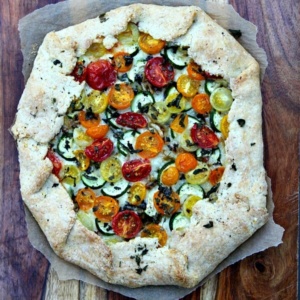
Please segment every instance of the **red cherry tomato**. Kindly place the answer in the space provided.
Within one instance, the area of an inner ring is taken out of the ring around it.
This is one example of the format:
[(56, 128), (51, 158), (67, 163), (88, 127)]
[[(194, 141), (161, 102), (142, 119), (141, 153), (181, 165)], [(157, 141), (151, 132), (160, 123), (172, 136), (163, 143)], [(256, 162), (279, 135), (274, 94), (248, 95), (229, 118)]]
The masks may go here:
[(91, 88), (102, 91), (111, 86), (115, 83), (117, 76), (117, 72), (113, 66), (110, 62), (106, 60), (101, 59), (95, 62), (91, 62), (87, 67), (87, 70), (86, 81)]
[(142, 227), (142, 222), (139, 216), (134, 212), (129, 210), (124, 210), (126, 211), (119, 212), (117, 215), (113, 217), (112, 222), (112, 227), (114, 232), (118, 235), (126, 239), (130, 239), (134, 237), (138, 234)]
[(120, 114), (118, 118), (116, 119), (116, 123), (122, 126), (124, 126), (129, 127), (133, 129), (144, 128), (147, 126), (147, 121), (143, 115), (138, 113), (132, 112), (125, 112), (127, 113)]
[(106, 138), (102, 138), (104, 139), (99, 139), (94, 141), (91, 145), (86, 147), (85, 151), (85, 155), (92, 160), (97, 162), (101, 162), (108, 158), (112, 153), (113, 149), (113, 143), (110, 139)]
[(123, 166), (122, 167), (122, 171), (123, 177), (127, 180), (131, 182), (136, 182), (141, 180), (145, 178), (150, 174), (151, 170), (151, 165), (149, 160), (147, 159), (141, 160), (143, 159), (136, 159), (129, 161), (125, 162)]
[(217, 136), (214, 132), (213, 130), (206, 126), (199, 126), (198, 124), (194, 124), (194, 125), (191, 129), (191, 135), (193, 142), (197, 144), (200, 148), (207, 149), (215, 148), (218, 144), (219, 140)]
[(174, 70), (171, 64), (162, 57), (154, 57), (148, 61), (145, 67), (145, 75), (147, 79), (150, 83), (156, 87), (161, 88), (165, 86), (174, 79)]
[(62, 164), (58, 157), (56, 156), (52, 150), (48, 150), (48, 152), (46, 156), (52, 163), (53, 166), (52, 173), (58, 177), (59, 177), (59, 173), (62, 167)]
[(81, 83), (82, 81), (86, 80), (86, 69), (82, 62), (77, 62), (75, 67), (71, 74), (71, 76), (73, 76), (75, 80)]

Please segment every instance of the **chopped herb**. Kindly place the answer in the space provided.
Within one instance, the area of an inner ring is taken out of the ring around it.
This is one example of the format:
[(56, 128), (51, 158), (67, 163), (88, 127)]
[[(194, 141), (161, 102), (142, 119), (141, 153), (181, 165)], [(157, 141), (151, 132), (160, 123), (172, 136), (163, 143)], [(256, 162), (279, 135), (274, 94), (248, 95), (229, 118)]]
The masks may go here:
[(234, 169), (232, 170), (237, 171), (237, 169), (235, 163), (233, 163), (231, 167), (231, 169)]
[(243, 119), (238, 119), (237, 121), (240, 126), (240, 127), (244, 127), (245, 123), (245, 120)]
[(257, 143), (251, 143), (250, 146), (253, 146)]
[(52, 186), (52, 188), (55, 188), (56, 187), (60, 185), (58, 183), (54, 183)]
[(233, 184), (229, 183), (228, 182), (227, 187), (231, 187), (232, 185)]
[(205, 172), (209, 169), (205, 168), (201, 168), (199, 169), (195, 169), (193, 172), (194, 175), (201, 174), (199, 173)]
[(182, 94), (178, 94), (178, 96), (176, 96), (174, 100), (173, 100), (167, 104), (167, 107), (174, 107), (181, 108), (180, 105), (180, 101), (182, 98)]
[(125, 62), (125, 66), (128, 66), (132, 64), (133, 62), (133, 57), (132, 57), (129, 55), (125, 55), (124, 58)]
[(180, 114), (179, 119), (179, 125), (183, 128), (185, 128), (184, 119), (185, 121), (185, 114)]
[(62, 66), (62, 62), (57, 59), (53, 61), (54, 66), (55, 65), (60, 65), (58, 66), (62, 68), (63, 64)]
[(100, 22), (101, 23), (103, 23), (107, 21), (109, 19), (105, 17), (105, 13), (104, 13), (99, 16)]
[(213, 226), (213, 221), (209, 221), (209, 223), (204, 225), (203, 226), (203, 227), (208, 228), (212, 228)]

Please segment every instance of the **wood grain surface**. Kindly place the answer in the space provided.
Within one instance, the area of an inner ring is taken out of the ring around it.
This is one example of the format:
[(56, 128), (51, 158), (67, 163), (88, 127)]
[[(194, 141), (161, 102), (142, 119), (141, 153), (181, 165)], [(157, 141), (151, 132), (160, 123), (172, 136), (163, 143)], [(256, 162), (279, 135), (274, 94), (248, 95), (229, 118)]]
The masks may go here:
[[(264, 105), (263, 110), (265, 150), (265, 166), (272, 181), (272, 188), (275, 205), (274, 218), (277, 223), (285, 228), (283, 244), (247, 258), (226, 269), (203, 286), (183, 299), (188, 300), (203, 299), (207, 300), (248, 299), (297, 299), (298, 209), (299, 124), (300, 108), (299, 93), (300, 89), (299, 66), (299, 0), (284, 1), (278, 0), (231, 0), (229, 1), (241, 16), (258, 26), (258, 43), (267, 53), (269, 64), (262, 87)], [(16, 146), (8, 130), (13, 122), (18, 102), (24, 87), (22, 72), (22, 57), (18, 31), (18, 20), (30, 12), (47, 4), (61, 2), (54, 0), (0, 0), (0, 7), (0, 164), (1, 168), (0, 175), (1, 188), (0, 197), (0, 300), (13, 299), (81, 299), (125, 300), (130, 298), (76, 281), (63, 282), (59, 281), (55, 272), (44, 257), (32, 247), (28, 239), (23, 205), (19, 190), (19, 170)], [(213, 2), (226, 2), (223, 0), (216, 0)]]

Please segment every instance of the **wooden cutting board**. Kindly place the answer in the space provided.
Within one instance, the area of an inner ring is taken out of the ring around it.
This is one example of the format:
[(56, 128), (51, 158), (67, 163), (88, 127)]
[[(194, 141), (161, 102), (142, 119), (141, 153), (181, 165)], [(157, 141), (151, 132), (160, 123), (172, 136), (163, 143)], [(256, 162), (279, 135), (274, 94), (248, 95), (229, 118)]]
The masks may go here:
[[(272, 181), (272, 188), (275, 205), (274, 218), (277, 223), (285, 228), (283, 244), (247, 258), (226, 269), (203, 286), (183, 299), (189, 300), (202, 299), (297, 299), (297, 264), (298, 202), (298, 176), (297, 171), (299, 164), (297, 153), (298, 149), (300, 104), (299, 97), (300, 84), (299, 71), (299, 27), (297, 21), (299, 9), (299, 1), (263, 0), (231, 0), (229, 1), (242, 16), (258, 26), (258, 43), (267, 52), (269, 64), (262, 87), (264, 105), (263, 110), (265, 150), (265, 166)], [(1, 188), (0, 193), (0, 233), (0, 299), (101, 299), (106, 300), (119, 299), (130, 299), (121, 295), (76, 281), (60, 282), (44, 257), (32, 247), (28, 240), (23, 205), (19, 190), (19, 170), (16, 146), (9, 132), (24, 85), (22, 73), (22, 58), (17, 27), (20, 18), (36, 9), (60, 0), (0, 0), (0, 164), (1, 168), (0, 175)]]

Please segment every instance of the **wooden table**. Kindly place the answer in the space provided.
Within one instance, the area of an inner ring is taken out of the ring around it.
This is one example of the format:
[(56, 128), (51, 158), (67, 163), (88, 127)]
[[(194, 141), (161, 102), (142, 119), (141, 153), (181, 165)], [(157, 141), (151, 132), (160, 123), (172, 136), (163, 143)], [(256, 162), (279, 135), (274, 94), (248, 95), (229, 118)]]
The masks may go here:
[[(223, 271), (202, 288), (187, 296), (183, 299), (297, 299), (297, 249), (298, 215), (298, 176), (297, 172), (298, 160), (299, 114), (300, 108), (299, 93), (300, 89), (299, 66), (299, 29), (297, 16), (299, 21), (299, 1), (263, 0), (231, 0), (229, 1), (242, 16), (258, 26), (258, 42), (267, 52), (269, 64), (262, 87), (264, 106), (263, 110), (265, 151), (265, 164), (268, 174), (271, 178), (275, 205), (274, 218), (276, 222), (285, 228), (283, 244), (279, 246), (251, 256)], [(23, 205), (19, 190), (19, 169), (15, 144), (8, 130), (13, 122), (16, 108), (24, 86), (22, 72), (22, 58), (17, 28), (19, 19), (36, 9), (60, 0), (0, 0), (0, 7), (0, 144), (0, 163), (1, 167), (0, 178), (1, 186), (0, 209), (1, 214), (0, 261), (0, 299), (120, 299), (129, 299), (124, 296), (76, 281), (67, 282), (59, 282), (56, 275), (45, 258), (31, 246), (28, 240)]]

